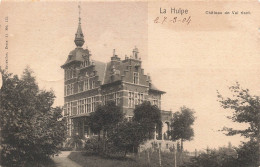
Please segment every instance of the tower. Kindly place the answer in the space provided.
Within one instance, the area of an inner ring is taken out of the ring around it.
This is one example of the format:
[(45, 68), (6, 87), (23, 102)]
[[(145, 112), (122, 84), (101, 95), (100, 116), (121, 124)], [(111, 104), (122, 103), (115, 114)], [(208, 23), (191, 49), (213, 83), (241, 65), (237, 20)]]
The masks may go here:
[(102, 62), (90, 59), (90, 50), (82, 48), (85, 42), (81, 24), (81, 9), (79, 4), (79, 14), (78, 25), (74, 41), (76, 48), (70, 52), (65, 63), (60, 67), (64, 69), (64, 116), (67, 120), (67, 128), (68, 136), (78, 135), (82, 138), (86, 139), (96, 134), (93, 133), (90, 128), (88, 122), (90, 113), (95, 112), (98, 105), (105, 105), (110, 101), (114, 101), (117, 106), (124, 112), (125, 116), (128, 120), (131, 120), (133, 116), (133, 111), (137, 105), (141, 104), (145, 101), (150, 101), (152, 105), (155, 105), (161, 108), (161, 95), (166, 93), (156, 88), (152, 83), (149, 76), (144, 73), (138, 49), (135, 47), (132, 51), (132, 55), (124, 60), (121, 60), (114, 50), (110, 62)]

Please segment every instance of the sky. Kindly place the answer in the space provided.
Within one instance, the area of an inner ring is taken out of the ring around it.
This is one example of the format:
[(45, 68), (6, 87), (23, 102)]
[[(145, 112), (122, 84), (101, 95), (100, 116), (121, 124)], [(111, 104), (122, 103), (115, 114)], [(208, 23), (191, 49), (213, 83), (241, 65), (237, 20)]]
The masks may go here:
[[(175, 112), (183, 105), (193, 109), (196, 113), (196, 120), (194, 126), (195, 135), (194, 140), (184, 143), (184, 148), (193, 151), (197, 149), (215, 148), (226, 145), (230, 142), (234, 145), (238, 145), (244, 139), (238, 136), (228, 137), (219, 131), (224, 126), (243, 128), (247, 125), (234, 124), (225, 117), (233, 112), (224, 110), (217, 101), (217, 90), (224, 95), (229, 96), (228, 87), (237, 81), (245, 88), (249, 88), (252, 94), (260, 95), (260, 56), (259, 43), (260, 39), (258, 3), (247, 2), (233, 3), (214, 2), (210, 3), (201, 1), (197, 2), (178, 2), (173, 3), (161, 2), (81, 2), (81, 12), (82, 28), (86, 41), (83, 47), (88, 47), (92, 54), (92, 59), (108, 62), (113, 53), (113, 49), (116, 49), (116, 53), (123, 59), (126, 55), (130, 55), (133, 48), (137, 46), (143, 61), (143, 67), (146, 73), (150, 74), (153, 82), (158, 88), (166, 92), (162, 99), (162, 109)], [(78, 2), (33, 2), (27, 3), (23, 2), (3, 3), (0, 6), (0, 62), (3, 67), (5, 63), (5, 55), (7, 51), (4, 47), (5, 42), (4, 17), (8, 16), (8, 50), (9, 72), (20, 75), (28, 64), (34, 72), (40, 87), (44, 89), (53, 89), (56, 95), (55, 105), (63, 105), (63, 71), (60, 67), (65, 61), (69, 52), (75, 48), (74, 39), (78, 23)], [(173, 23), (159, 24), (154, 23), (155, 17), (162, 17), (172, 18), (174, 14), (160, 14), (160, 8), (177, 8), (188, 9), (188, 15), (174, 15), (182, 19), (191, 16), (190, 25)], [(204, 11), (250, 11), (251, 15), (206, 15)]]

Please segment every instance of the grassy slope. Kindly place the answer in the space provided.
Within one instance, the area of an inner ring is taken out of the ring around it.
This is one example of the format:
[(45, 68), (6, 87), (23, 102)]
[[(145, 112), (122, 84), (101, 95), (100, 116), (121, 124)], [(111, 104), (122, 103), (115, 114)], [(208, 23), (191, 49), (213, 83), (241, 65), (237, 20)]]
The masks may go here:
[[(84, 167), (147, 167), (149, 166), (147, 156), (147, 154), (143, 153), (140, 154), (140, 159), (139, 156), (134, 156), (130, 158), (121, 159), (111, 158), (106, 158), (98, 156), (86, 155), (83, 154), (85, 153), (77, 152), (72, 152), (69, 156), (70, 159), (76, 162)], [(161, 162), (163, 167), (173, 167), (174, 165), (174, 161), (173, 154), (171, 153), (162, 153), (162, 162)], [(158, 167), (159, 165), (159, 161), (158, 152), (155, 152), (150, 155), (150, 159), (151, 163), (150, 167)]]

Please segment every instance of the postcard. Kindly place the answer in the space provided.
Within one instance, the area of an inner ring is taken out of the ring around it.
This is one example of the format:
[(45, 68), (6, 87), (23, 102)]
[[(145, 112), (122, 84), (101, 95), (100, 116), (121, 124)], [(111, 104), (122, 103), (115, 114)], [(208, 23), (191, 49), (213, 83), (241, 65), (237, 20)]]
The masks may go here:
[(187, 167), (199, 165), (205, 166), (220, 165), (245, 167), (252, 166), (260, 166), (259, 149), (260, 135), (259, 131), (260, 115), (260, 18), (259, 1), (190, 1), (186, 0), (170, 1), (64, 1), (9, 1), (1, 0), (0, 5), (0, 26), (1, 106), (1, 166), (32, 166), (36, 164), (46, 166), (105, 166), (155, 166), (183, 166)]

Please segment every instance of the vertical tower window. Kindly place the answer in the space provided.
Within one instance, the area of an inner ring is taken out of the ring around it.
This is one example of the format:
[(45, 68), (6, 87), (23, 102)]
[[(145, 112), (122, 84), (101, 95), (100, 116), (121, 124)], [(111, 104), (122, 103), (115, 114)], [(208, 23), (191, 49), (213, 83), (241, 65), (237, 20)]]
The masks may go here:
[(89, 79), (86, 79), (84, 82), (84, 90), (86, 90), (84, 91), (89, 90)]
[(134, 84), (139, 84), (139, 73), (135, 72), (133, 74), (133, 80)]
[(84, 85), (83, 81), (80, 81), (79, 84), (79, 91), (77, 92), (82, 92), (83, 91), (83, 87)]
[(95, 81), (93, 79), (92, 84), (92, 89), (96, 88), (95, 87)]

